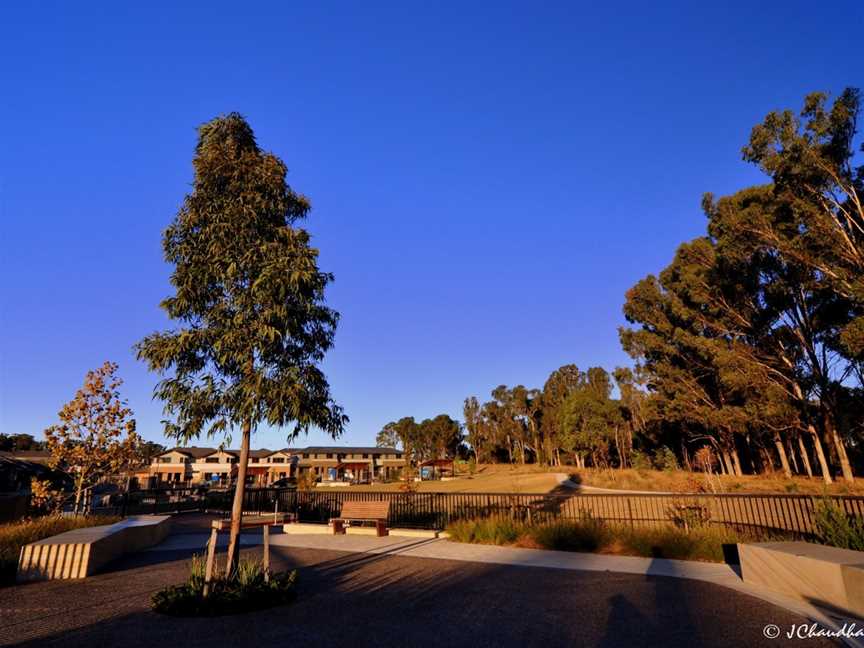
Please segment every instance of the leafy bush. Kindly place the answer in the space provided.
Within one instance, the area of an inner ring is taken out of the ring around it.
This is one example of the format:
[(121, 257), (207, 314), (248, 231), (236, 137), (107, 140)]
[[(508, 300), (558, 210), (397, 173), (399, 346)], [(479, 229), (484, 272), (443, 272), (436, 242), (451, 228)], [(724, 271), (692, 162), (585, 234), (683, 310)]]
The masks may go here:
[(112, 524), (120, 520), (118, 516), (87, 516), (67, 517), (56, 515), (52, 515), (0, 525), (0, 585), (11, 584), (15, 582), (18, 561), (21, 549), (24, 545), (68, 531), (80, 528)]
[(233, 574), (228, 578), (214, 579), (208, 596), (204, 598), (205, 563), (201, 556), (193, 556), (190, 566), (189, 580), (181, 585), (169, 586), (155, 593), (151, 600), (152, 610), (171, 616), (213, 616), (239, 613), (267, 608), (285, 603), (293, 599), (296, 570), (272, 575), (268, 578), (262, 564), (257, 561), (241, 560)]
[(675, 471), (679, 469), (679, 465), (677, 457), (673, 451), (664, 445), (654, 454), (654, 464), (658, 469), (669, 472)]
[(530, 529), (529, 534), (532, 540), (539, 546), (546, 549), (569, 551), (594, 552), (608, 545), (612, 537), (610, 528), (601, 520), (585, 515), (579, 521), (569, 520), (562, 520), (537, 526)]
[(822, 544), (860, 551), (864, 551), (864, 521), (857, 517), (848, 515), (835, 501), (824, 499), (816, 503), (814, 510), (814, 521), (817, 537)]
[(637, 450), (633, 450), (630, 455), (630, 462), (633, 469), (638, 470), (651, 470), (653, 466), (651, 459), (647, 453)]

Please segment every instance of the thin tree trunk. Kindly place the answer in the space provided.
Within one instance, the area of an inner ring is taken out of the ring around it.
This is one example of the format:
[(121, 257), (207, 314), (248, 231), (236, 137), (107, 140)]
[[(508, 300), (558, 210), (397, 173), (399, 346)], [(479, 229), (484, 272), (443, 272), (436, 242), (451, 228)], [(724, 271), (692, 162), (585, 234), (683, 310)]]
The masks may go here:
[(245, 491), (245, 485), (249, 454), (251, 433), (251, 420), (247, 419), (243, 424), (242, 431), (241, 451), (238, 468), (238, 473), (232, 509), (232, 513), (226, 569), (226, 575), (229, 579), (239, 560), (239, 537), (242, 521), (242, 513)]
[(792, 469), (794, 474), (800, 474), (800, 470), (797, 459), (796, 455), (795, 448), (792, 443), (792, 440), (787, 436), (785, 445), (790, 461)]
[(780, 460), (781, 466), (786, 477), (791, 479), (792, 474), (781, 436), (780, 436), (779, 432), (775, 432), (773, 436), (774, 443)]
[(737, 449), (733, 446), (731, 451), (731, 455), (736, 476), (743, 476), (743, 472), (741, 466), (740, 460)]
[(799, 450), (805, 470), (808, 478), (812, 478), (813, 474), (806, 446), (804, 442), (803, 436), (799, 433), (797, 436)]
[(733, 474), (731, 470), (731, 464), (727, 450), (721, 450), (720, 454), (721, 458), (720, 462), (721, 466), (722, 474), (730, 475)]
[(854, 478), (850, 462), (844, 444), (830, 415), (825, 415), (825, 425), (835, 448), (840, 465), (844, 480), (848, 482), (854, 482)]
[(825, 455), (821, 441), (819, 437), (818, 433), (812, 423), (808, 425), (808, 431), (812, 438), (816, 455), (822, 472), (823, 480), (826, 484), (831, 484), (833, 480), (831, 474)]
[(763, 468), (763, 472), (768, 473), (774, 471), (774, 467), (772, 459), (769, 453), (765, 447), (760, 447), (760, 452), (762, 460)]

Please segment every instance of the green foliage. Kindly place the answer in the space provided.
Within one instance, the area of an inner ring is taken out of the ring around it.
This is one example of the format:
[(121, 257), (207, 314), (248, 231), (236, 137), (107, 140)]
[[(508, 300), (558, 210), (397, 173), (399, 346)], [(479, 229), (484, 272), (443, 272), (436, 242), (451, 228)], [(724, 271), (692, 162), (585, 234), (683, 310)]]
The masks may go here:
[(292, 599), (295, 593), (296, 571), (271, 575), (268, 583), (262, 563), (254, 560), (240, 560), (231, 578), (214, 580), (207, 598), (203, 597), (204, 582), (204, 562), (201, 556), (194, 556), (190, 564), (190, 574), (186, 583), (165, 588), (155, 593), (150, 600), (154, 611), (173, 616), (214, 616), (258, 610), (286, 603)]
[(526, 531), (526, 525), (505, 516), (494, 516), (492, 517), (457, 521), (450, 524), (446, 529), (451, 539), (458, 542), (501, 545), (515, 542)]
[(847, 515), (840, 505), (829, 499), (822, 499), (815, 504), (814, 511), (814, 523), (817, 537), (820, 543), (837, 547), (859, 551), (864, 551), (864, 520), (858, 517)]
[(588, 516), (575, 520), (558, 520), (533, 526), (515, 523), (510, 518), (496, 517), (479, 520), (469, 520), (452, 523), (447, 529), (452, 541), (502, 545), (517, 543), (544, 549), (583, 552), (597, 552), (661, 558), (724, 562), (723, 545), (786, 538), (737, 533), (720, 527), (702, 526), (686, 529), (666, 525), (656, 528), (606, 523)]
[(170, 281), (176, 292), (161, 303), (176, 328), (147, 336), (137, 345), (138, 357), (146, 361), (150, 369), (164, 375), (153, 395), (165, 403), (166, 435), (185, 442), (202, 434), (225, 435), (238, 426), (254, 429), (260, 422), (273, 426), (293, 425), (292, 438), (313, 426), (333, 436), (340, 434), (347, 419), (330, 397), (328, 382), (318, 365), (332, 344), (339, 315), (324, 304), (324, 290), (333, 277), (317, 268), (318, 252), (310, 244), (309, 233), (295, 225), (311, 209), (307, 199), (293, 191), (284, 180), (288, 169), (277, 157), (260, 149), (249, 125), (235, 112), (202, 125), (193, 163), (195, 174), (193, 189), (162, 238), (165, 258), (174, 268)]
[(14, 583), (16, 570), (21, 549), (24, 545), (75, 529), (112, 524), (121, 519), (115, 516), (71, 516), (67, 517), (56, 515), (42, 517), (9, 523), (0, 525), (0, 585)]
[(673, 451), (665, 446), (663, 446), (654, 453), (654, 464), (658, 469), (671, 472), (679, 469), (679, 465), (677, 457)]
[(539, 547), (554, 550), (584, 552), (595, 552), (608, 545), (613, 537), (613, 530), (601, 520), (594, 518), (589, 515), (584, 515), (578, 520), (561, 520), (536, 526), (530, 529), (529, 536)]
[(633, 469), (640, 470), (650, 470), (654, 467), (651, 458), (646, 452), (635, 450), (630, 453), (630, 462)]

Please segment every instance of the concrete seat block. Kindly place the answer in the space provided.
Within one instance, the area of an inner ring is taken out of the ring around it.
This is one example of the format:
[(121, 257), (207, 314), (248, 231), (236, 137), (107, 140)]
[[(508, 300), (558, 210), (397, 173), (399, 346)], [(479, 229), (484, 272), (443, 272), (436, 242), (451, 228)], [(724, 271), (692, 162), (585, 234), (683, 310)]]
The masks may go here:
[(804, 542), (739, 543), (738, 547), (742, 577), (745, 582), (816, 603), (846, 610), (860, 616), (864, 616), (864, 553)]
[(170, 516), (134, 516), (114, 524), (73, 530), (34, 542), (22, 547), (17, 574), (18, 582), (39, 580), (84, 578), (96, 572), (108, 563), (125, 554), (137, 551), (159, 543), (167, 537), (170, 527)]

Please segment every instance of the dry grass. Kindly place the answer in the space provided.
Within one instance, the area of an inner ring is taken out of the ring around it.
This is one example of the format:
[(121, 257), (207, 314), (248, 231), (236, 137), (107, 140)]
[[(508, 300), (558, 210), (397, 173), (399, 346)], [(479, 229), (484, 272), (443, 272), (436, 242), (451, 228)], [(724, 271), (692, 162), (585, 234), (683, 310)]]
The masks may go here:
[[(474, 475), (460, 474), (453, 481), (434, 481), (416, 482), (419, 492), (508, 493), (547, 493), (559, 485), (554, 473), (546, 471), (539, 471), (515, 469), (505, 466), (500, 471), (498, 466), (482, 466)], [(359, 490), (374, 491), (399, 491), (401, 483), (388, 483), (388, 484), (356, 486), (349, 487), (353, 491)]]
[[(864, 494), (864, 479), (850, 485), (838, 481), (827, 488), (820, 478), (809, 479), (801, 477), (786, 479), (782, 474), (750, 475), (741, 477), (717, 476), (708, 477), (702, 473), (692, 473), (684, 471), (639, 470), (633, 469), (617, 470), (579, 469), (570, 465), (552, 468), (532, 465), (487, 464), (478, 466), (473, 476), (462, 466), (456, 480), (417, 482), (419, 492), (510, 493), (546, 493), (560, 487), (556, 474), (571, 474), (574, 480), (585, 486), (605, 489), (679, 493), (690, 492), (809, 494)], [(391, 483), (365, 486), (351, 486), (350, 490), (381, 491), (399, 491), (401, 483)]]
[(122, 518), (115, 516), (88, 516), (70, 517), (47, 516), (39, 518), (30, 519), (0, 525), (0, 586), (14, 581), (21, 547), (32, 542), (75, 529), (102, 525), (113, 524)]
[(802, 477), (785, 478), (782, 474), (750, 475), (740, 477), (728, 476), (716, 476), (710, 477), (702, 473), (691, 473), (683, 471), (638, 470), (634, 469), (612, 470), (561, 468), (569, 473), (576, 475), (576, 479), (585, 485), (610, 489), (677, 492), (691, 492), (698, 491), (736, 493), (825, 494), (864, 494), (864, 483), (858, 482), (851, 485), (839, 481), (827, 487), (820, 478), (809, 479)]

